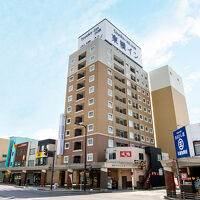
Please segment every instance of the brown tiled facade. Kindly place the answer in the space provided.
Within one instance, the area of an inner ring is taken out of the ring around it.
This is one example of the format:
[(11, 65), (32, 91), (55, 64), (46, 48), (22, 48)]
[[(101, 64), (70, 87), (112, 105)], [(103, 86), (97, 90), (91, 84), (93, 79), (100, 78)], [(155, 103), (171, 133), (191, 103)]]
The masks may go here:
[[(107, 147), (118, 146), (154, 146), (154, 135), (153, 131), (152, 118), (150, 94), (148, 87), (148, 74), (138, 65), (104, 41), (100, 39), (96, 39), (81, 49), (77, 51), (69, 57), (69, 64), (67, 81), (65, 110), (66, 120), (66, 127), (64, 143), (64, 154), (63, 163), (82, 163), (84, 158), (84, 136), (85, 132), (84, 127), (75, 125), (76, 122), (81, 122), (88, 127), (87, 133), (88, 137), (87, 154), (92, 154), (93, 158), (87, 159), (88, 163), (105, 161), (105, 150)], [(95, 58), (91, 62), (91, 56)], [(108, 64), (105, 63), (108, 58)], [(91, 54), (91, 47), (93, 51)]]

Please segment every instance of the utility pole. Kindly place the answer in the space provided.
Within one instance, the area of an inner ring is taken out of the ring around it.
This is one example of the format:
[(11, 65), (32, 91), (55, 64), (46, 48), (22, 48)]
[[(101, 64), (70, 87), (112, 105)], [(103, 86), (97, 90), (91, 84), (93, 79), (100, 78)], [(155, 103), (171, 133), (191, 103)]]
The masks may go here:
[(53, 153), (53, 161), (51, 171), (51, 187), (50, 188), (52, 192), (53, 180), (54, 169), (55, 155), (55, 151), (51, 152)]

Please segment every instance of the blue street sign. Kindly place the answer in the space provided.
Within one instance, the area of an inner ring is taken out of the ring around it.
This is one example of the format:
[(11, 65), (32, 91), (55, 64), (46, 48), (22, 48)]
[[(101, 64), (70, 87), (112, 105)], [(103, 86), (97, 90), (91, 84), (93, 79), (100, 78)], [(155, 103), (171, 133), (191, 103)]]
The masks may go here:
[(177, 158), (189, 157), (190, 155), (188, 144), (187, 136), (185, 126), (173, 132), (174, 136), (174, 139), (176, 151)]

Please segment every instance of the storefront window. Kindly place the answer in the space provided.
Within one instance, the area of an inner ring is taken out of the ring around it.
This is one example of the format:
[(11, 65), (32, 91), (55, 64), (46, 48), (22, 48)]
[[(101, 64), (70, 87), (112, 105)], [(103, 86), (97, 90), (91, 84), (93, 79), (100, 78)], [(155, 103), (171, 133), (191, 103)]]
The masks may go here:
[(117, 159), (116, 158), (116, 153), (109, 153), (109, 160)]
[(200, 155), (200, 141), (194, 141), (194, 143), (195, 155), (198, 156)]

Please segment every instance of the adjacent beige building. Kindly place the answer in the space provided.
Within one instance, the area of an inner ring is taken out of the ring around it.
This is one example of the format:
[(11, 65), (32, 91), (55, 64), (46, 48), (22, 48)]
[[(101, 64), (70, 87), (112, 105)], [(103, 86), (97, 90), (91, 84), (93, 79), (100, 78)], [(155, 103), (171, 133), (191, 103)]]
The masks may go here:
[(0, 139), (0, 162), (5, 161), (6, 161), (8, 151), (9, 139), (1, 138)]
[(150, 79), (152, 100), (154, 116), (155, 127), (156, 139), (157, 147), (161, 148), (163, 152), (169, 153), (171, 159), (176, 157), (173, 135), (173, 131), (185, 125), (189, 125), (189, 120), (188, 113), (184, 91), (182, 79), (171, 67), (167, 66), (162, 67), (154, 70), (149, 73)]

